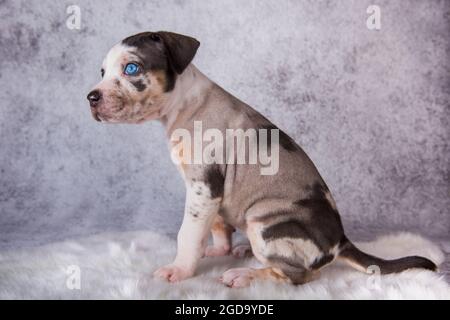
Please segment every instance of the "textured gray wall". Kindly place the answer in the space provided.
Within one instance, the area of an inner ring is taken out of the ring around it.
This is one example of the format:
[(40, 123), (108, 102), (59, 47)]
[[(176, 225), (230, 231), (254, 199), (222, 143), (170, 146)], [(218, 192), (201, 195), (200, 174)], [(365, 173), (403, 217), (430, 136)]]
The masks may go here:
[[(161, 125), (155, 121), (137, 126), (100, 124), (92, 120), (85, 97), (88, 91), (100, 78), (100, 64), (109, 47), (128, 35), (147, 30), (169, 30), (194, 36), (202, 43), (194, 63), (216, 82), (265, 114), (300, 143), (315, 162), (335, 196), (346, 227), (356, 233), (365, 230), (405, 229), (442, 237), (450, 231), (449, 204), (449, 105), (450, 1), (374, 1), (381, 9), (381, 31), (371, 31), (366, 28), (367, 8), (373, 1), (180, 1), (22, 1), (2, 0), (0, 4), (0, 247), (11, 247), (36, 243), (104, 230), (151, 229), (174, 234), (181, 221), (184, 197), (182, 181), (170, 159)], [(81, 30), (69, 30), (66, 26), (66, 6), (77, 3), (81, 9)]]

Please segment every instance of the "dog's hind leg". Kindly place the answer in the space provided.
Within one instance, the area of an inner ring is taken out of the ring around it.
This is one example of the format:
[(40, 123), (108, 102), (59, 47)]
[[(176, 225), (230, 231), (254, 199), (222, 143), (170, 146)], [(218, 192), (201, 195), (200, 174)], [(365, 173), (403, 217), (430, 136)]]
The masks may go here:
[(220, 281), (228, 287), (239, 288), (249, 286), (252, 281), (257, 280), (263, 281), (266, 280), (282, 283), (301, 284), (317, 279), (318, 273), (308, 270), (300, 269), (288, 271), (283, 271), (282, 269), (274, 267), (267, 267), (259, 269), (249, 268), (233, 268), (228, 270), (220, 277)]
[(275, 268), (268, 267), (268, 268), (255, 269), (251, 268), (233, 268), (228, 270), (220, 277), (220, 281), (224, 284), (229, 287), (236, 288), (240, 288), (248, 286), (254, 280), (270, 280), (278, 282), (290, 282), (289, 278), (279, 269)]
[[(291, 238), (282, 236), (277, 238), (268, 238), (266, 230), (271, 227), (259, 222), (249, 222), (247, 228), (247, 234), (255, 257), (266, 267), (261, 269), (245, 268), (236, 268), (226, 271), (221, 278), (221, 282), (230, 287), (243, 287), (248, 286), (253, 280), (267, 280), (295, 284), (303, 284), (315, 279), (318, 275), (318, 269), (332, 260), (325, 259), (321, 251), (308, 239)], [(319, 260), (325, 262), (322, 264), (317, 264)], [(294, 223), (291, 227), (297, 227)], [(277, 224), (273, 225), (276, 229)]]

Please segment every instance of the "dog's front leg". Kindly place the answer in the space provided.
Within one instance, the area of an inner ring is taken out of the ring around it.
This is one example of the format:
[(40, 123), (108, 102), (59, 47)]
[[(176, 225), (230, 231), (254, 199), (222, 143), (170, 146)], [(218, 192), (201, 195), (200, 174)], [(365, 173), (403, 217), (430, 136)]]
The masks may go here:
[(209, 233), (214, 218), (218, 212), (220, 206), (221, 198), (212, 198), (211, 193), (207, 185), (201, 182), (197, 182), (187, 185), (186, 203), (183, 221), (177, 237), (177, 254), (175, 260), (169, 265), (162, 267), (155, 271), (154, 275), (172, 282), (180, 281), (187, 278), (191, 277), (194, 273), (198, 262), (203, 255), (206, 246)]

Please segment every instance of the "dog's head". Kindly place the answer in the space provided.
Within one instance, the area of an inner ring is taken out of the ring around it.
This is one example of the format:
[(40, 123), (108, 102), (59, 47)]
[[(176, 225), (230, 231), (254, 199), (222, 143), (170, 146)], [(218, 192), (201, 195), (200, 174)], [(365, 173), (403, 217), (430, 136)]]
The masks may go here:
[(111, 48), (103, 62), (101, 70), (102, 79), (87, 96), (93, 117), (98, 121), (121, 123), (138, 123), (160, 117), (161, 108), (165, 100), (175, 86), (177, 75), (181, 74), (192, 60), (199, 46), (199, 42), (194, 38), (174, 33), (160, 31), (162, 32), (146, 32), (130, 36)]

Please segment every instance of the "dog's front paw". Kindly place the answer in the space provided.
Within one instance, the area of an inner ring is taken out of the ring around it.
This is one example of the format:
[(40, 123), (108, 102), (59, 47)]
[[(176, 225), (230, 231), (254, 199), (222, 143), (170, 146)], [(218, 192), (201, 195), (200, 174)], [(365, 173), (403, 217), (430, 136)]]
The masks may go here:
[(171, 264), (162, 267), (156, 270), (153, 275), (158, 278), (160, 278), (166, 280), (170, 282), (176, 282), (181, 281), (188, 278), (192, 276), (194, 272), (185, 268)]

